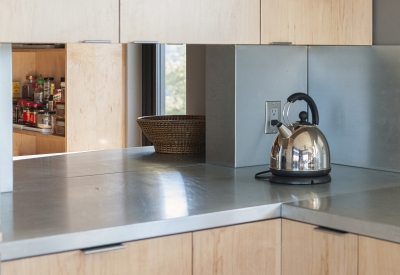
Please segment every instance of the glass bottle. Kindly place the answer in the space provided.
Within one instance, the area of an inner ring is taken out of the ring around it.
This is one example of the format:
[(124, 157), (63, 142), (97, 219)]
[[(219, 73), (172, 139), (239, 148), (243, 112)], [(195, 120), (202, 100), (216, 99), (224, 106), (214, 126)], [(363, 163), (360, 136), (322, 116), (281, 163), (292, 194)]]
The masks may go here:
[(51, 85), (53, 84), (54, 86), (54, 78), (52, 77), (45, 77), (44, 80), (44, 89), (43, 98), (46, 102), (50, 96)]
[(44, 85), (44, 81), (42, 75), (40, 75), (37, 83), (38, 85), (34, 93), (34, 101), (37, 103), (42, 103), (43, 101)]
[(53, 95), (55, 86), (54, 83), (52, 83), (50, 89), (50, 97), (49, 95), (47, 107), (49, 111), (53, 111), (54, 109), (54, 97)]

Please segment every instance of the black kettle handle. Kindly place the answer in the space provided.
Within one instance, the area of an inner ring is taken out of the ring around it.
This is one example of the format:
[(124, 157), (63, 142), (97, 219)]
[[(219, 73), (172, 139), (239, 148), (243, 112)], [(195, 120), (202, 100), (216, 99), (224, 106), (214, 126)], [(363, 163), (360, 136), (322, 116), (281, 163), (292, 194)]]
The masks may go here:
[(317, 125), (319, 124), (319, 116), (317, 107), (313, 99), (308, 95), (304, 93), (295, 93), (288, 97), (287, 101), (292, 103), (298, 100), (302, 100), (306, 101), (311, 110), (312, 114), (312, 124)]

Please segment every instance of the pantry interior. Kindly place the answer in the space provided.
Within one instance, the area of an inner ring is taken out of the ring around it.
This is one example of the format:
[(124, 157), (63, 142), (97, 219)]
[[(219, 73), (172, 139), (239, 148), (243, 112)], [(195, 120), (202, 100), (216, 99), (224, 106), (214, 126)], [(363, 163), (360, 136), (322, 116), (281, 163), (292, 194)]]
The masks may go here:
[(87, 44), (79, 43), (53, 46), (39, 45), (13, 45), (12, 52), (12, 74), (13, 82), (19, 82), (21, 87), (27, 81), (25, 76), (32, 75), (54, 78), (55, 87), (59, 89), (61, 77), (65, 77), (65, 136), (51, 134), (45, 134), (29, 130), (13, 129), (13, 156), (97, 150), (119, 148), (125, 148), (125, 119), (124, 115), (125, 109), (124, 103), (125, 99), (125, 62), (126, 48), (120, 44)]

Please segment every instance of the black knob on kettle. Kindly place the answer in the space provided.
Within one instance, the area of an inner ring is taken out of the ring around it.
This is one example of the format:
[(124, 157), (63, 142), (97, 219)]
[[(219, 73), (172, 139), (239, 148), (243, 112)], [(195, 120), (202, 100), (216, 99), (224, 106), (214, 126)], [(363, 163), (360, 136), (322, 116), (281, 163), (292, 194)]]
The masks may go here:
[(307, 122), (308, 117), (308, 113), (304, 111), (301, 111), (299, 114), (300, 121), (303, 122)]
[(304, 93), (295, 93), (288, 97), (287, 101), (292, 103), (298, 100), (302, 100), (306, 101), (312, 113), (312, 124), (317, 125), (319, 124), (319, 119), (318, 110), (314, 101), (310, 96)]

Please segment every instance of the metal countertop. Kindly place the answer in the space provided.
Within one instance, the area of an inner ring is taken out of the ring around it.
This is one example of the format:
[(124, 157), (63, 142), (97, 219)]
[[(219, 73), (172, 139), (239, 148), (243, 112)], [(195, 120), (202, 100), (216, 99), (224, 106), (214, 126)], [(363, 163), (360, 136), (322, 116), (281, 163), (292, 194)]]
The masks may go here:
[(400, 187), (390, 187), (377, 190), (370, 190), (361, 192), (331, 196), (289, 203), (282, 205), (282, 217), (339, 230), (358, 234), (394, 242), (400, 243), (400, 205), (399, 201), (400, 195)]
[(145, 147), (80, 153), (14, 161), (14, 192), (1, 194), (1, 210), (3, 241), (0, 245), (2, 260), (7, 260), (91, 247), (204, 229), (241, 223), (281, 217), (281, 203), (292, 203), (283, 209), (283, 214), (290, 219), (297, 208), (307, 210), (307, 202), (315, 202), (316, 198), (323, 201), (324, 197), (349, 196), (364, 192), (381, 192), (383, 188), (396, 188), (400, 191), (400, 174), (344, 166), (332, 165), (332, 182), (327, 184), (303, 186), (280, 185), (254, 179), (254, 174), (267, 168), (263, 166), (240, 168), (231, 168), (204, 163), (204, 155), (171, 155), (154, 153), (153, 147)]

